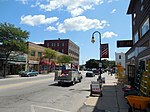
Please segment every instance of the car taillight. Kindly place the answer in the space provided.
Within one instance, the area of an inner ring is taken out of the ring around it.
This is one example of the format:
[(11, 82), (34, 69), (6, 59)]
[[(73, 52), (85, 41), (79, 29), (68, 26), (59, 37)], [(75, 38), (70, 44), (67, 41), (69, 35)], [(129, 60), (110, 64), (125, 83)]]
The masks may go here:
[(64, 74), (64, 73), (60, 75), (60, 77), (64, 76), (68, 76), (68, 74)]

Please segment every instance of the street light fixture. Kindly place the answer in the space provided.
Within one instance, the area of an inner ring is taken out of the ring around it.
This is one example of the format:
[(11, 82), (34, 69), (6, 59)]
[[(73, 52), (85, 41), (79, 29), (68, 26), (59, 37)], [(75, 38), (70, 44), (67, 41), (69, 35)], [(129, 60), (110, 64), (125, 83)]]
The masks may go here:
[(94, 35), (96, 33), (100, 34), (99, 35), (99, 41), (100, 47), (99, 48), (100, 52), (100, 56), (99, 69), (100, 79), (101, 77), (101, 66), (102, 68), (101, 59), (101, 33), (99, 31), (95, 31), (94, 33), (93, 31), (91, 42), (94, 43), (95, 42)]

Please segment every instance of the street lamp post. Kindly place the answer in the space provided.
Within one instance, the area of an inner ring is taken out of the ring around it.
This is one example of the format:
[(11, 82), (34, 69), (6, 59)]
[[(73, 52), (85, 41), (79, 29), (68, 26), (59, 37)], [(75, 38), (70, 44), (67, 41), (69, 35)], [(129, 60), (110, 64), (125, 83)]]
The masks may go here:
[(95, 31), (94, 33), (93, 31), (92, 38), (91, 42), (94, 43), (95, 42), (94, 35), (96, 33), (100, 34), (99, 35), (99, 41), (100, 47), (99, 48), (100, 52), (100, 56), (99, 69), (99, 73), (100, 75), (99, 75), (101, 79), (101, 66), (102, 66), (101, 61), (101, 33), (99, 31)]

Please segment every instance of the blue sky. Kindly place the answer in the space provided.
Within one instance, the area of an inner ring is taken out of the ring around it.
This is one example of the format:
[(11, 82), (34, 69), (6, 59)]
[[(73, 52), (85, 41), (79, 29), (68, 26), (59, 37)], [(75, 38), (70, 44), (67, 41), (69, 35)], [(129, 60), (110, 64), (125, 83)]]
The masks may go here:
[(116, 40), (126, 40), (131, 39), (131, 16), (126, 14), (129, 4), (130, 0), (0, 0), (0, 23), (7, 22), (13, 24), (17, 27), (21, 27), (21, 29), (29, 31), (30, 33), (29, 41), (37, 43), (41, 43), (45, 40), (62, 38), (60, 39), (69, 39), (76, 43), (80, 48), (80, 64), (84, 64), (87, 60), (92, 59), (99, 59), (99, 35), (95, 33), (95, 44), (91, 43), (91, 36), (94, 31), (100, 31), (102, 38), (102, 43), (109, 43), (109, 60), (115, 60), (115, 52), (126, 52), (129, 48), (116, 48)]

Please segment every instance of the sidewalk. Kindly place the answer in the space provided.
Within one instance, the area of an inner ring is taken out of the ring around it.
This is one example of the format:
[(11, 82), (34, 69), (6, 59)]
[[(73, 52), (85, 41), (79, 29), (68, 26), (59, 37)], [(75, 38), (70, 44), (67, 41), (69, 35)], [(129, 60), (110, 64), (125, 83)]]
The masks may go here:
[(89, 96), (84, 103), (84, 106), (77, 112), (128, 112), (128, 105), (123, 95), (124, 95), (122, 89), (122, 85), (117, 82), (117, 79), (115, 79), (115, 76), (112, 76), (105, 74), (106, 82), (107, 83), (103, 84), (103, 96), (101, 97), (98, 96), (92, 97)]

